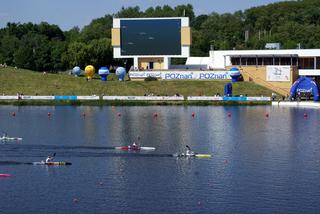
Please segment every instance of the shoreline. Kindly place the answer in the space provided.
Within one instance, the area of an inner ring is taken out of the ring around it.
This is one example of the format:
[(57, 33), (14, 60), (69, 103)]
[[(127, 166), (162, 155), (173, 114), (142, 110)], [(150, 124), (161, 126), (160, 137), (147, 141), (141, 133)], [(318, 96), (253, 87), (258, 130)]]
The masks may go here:
[(248, 106), (267, 105), (271, 105), (271, 101), (211, 101), (190, 101), (186, 100), (180, 101), (149, 101), (127, 100), (0, 100), (0, 105), (28, 106), (37, 106), (35, 105), (42, 106), (158, 106), (217, 106)]
[(270, 97), (266, 97), (228, 96), (181, 96), (183, 95), (175, 96), (99, 96), (95, 95), (89, 96), (74, 96), (76, 95), (69, 96), (65, 95), (49, 96), (36, 96), (22, 95), (18, 94), (17, 96), (0, 96), (0, 105), (14, 105), (19, 106), (34, 105), (63, 106), (153, 106), (157, 105), (162, 106), (234, 106), (271, 105), (271, 101)]

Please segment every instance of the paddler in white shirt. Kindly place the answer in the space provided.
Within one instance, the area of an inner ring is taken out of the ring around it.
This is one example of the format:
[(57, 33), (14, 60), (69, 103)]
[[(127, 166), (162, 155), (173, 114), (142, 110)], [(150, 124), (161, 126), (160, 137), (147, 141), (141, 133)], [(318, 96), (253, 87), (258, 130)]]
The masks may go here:
[(138, 149), (138, 146), (134, 141), (132, 145), (131, 144), (131, 149)]
[(193, 156), (195, 155), (195, 154), (187, 144), (186, 147), (187, 149), (185, 154), (187, 155), (185, 156), (190, 156), (188, 157)]

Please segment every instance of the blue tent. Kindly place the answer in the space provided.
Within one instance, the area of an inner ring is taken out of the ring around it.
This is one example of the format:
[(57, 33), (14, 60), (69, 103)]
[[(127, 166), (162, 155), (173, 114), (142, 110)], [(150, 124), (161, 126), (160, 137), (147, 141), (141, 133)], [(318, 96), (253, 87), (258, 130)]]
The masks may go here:
[(295, 98), (302, 95), (306, 96), (307, 95), (311, 95), (315, 101), (319, 101), (320, 100), (319, 93), (319, 89), (317, 84), (315, 81), (308, 77), (302, 77), (295, 81), (290, 90), (290, 97)]

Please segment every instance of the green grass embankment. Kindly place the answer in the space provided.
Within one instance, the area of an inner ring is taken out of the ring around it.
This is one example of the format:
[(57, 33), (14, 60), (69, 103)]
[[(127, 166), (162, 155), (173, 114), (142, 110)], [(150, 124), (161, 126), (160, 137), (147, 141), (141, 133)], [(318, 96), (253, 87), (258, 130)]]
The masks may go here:
[[(22, 69), (9, 68), (0, 68), (0, 94), (9, 95), (15, 95), (18, 93), (26, 95), (96, 95), (100, 96), (104, 95), (109, 96), (142, 96), (145, 94), (150, 94), (162, 96), (172, 96), (177, 93), (186, 96), (212, 96), (218, 93), (223, 95), (224, 85), (231, 81), (204, 81), (194, 80), (160, 81), (129, 81), (119, 82), (114, 74), (110, 74), (106, 82), (101, 81), (97, 73), (92, 80), (86, 81), (85, 77), (75, 77), (66, 73), (62, 73), (54, 74), (38, 72)], [(173, 105), (204, 105), (221, 104), (222, 102), (207, 102), (202, 101), (190, 102), (186, 101), (176, 102), (124, 101), (68, 101), (36, 101), (0, 101), (0, 104), (6, 104), (6, 103), (23, 105), (32, 103), (43, 104), (80, 105), (84, 103), (94, 105)], [(238, 82), (233, 84), (233, 95), (260, 96), (269, 96), (273, 92), (252, 82)], [(226, 104), (240, 104), (243, 102), (223, 102)]]

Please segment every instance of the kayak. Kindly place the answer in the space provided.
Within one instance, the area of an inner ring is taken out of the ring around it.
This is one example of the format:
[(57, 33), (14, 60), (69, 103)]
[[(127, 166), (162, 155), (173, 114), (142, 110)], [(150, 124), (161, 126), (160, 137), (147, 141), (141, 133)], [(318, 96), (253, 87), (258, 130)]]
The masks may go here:
[(211, 158), (211, 154), (199, 154), (187, 155), (183, 153), (179, 154), (175, 154), (172, 156), (177, 157), (184, 157), (188, 158), (192, 157), (201, 158)]
[(195, 157), (200, 158), (211, 158), (211, 154), (195, 154)]
[(4, 136), (0, 137), (0, 140), (3, 141), (18, 141), (22, 140), (22, 138), (16, 137), (2, 137)]
[(70, 162), (46, 162), (43, 161), (39, 162), (32, 162), (33, 165), (47, 165), (51, 166), (64, 165), (72, 165), (72, 163)]
[(155, 147), (141, 147), (137, 146), (139, 147), (125, 146), (121, 146), (123, 147), (115, 147), (115, 149), (122, 150), (126, 150), (137, 151), (144, 150), (148, 151), (152, 151), (156, 149)]
[(11, 175), (9, 174), (0, 174), (0, 177), (11, 177)]

